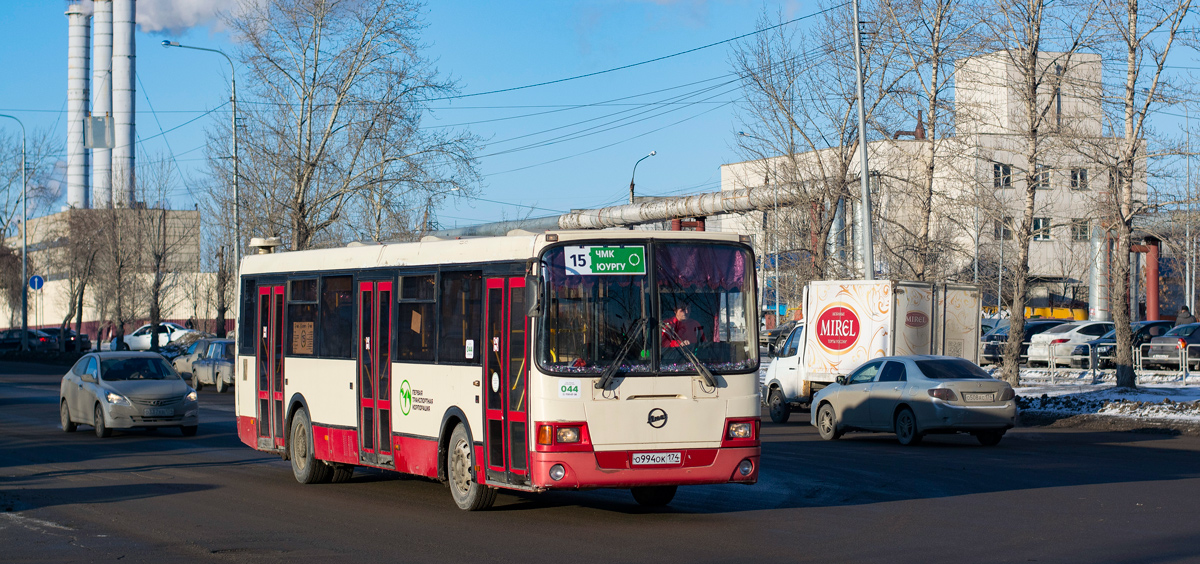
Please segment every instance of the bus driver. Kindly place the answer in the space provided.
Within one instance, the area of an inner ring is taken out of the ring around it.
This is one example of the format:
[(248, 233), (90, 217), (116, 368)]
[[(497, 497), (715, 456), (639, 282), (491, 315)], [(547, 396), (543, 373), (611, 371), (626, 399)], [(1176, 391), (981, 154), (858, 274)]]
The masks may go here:
[(680, 304), (675, 309), (675, 316), (663, 323), (673, 329), (678, 340), (672, 338), (669, 332), (664, 327), (661, 343), (663, 348), (686, 346), (705, 341), (702, 324), (688, 317), (691, 308), (685, 304)]

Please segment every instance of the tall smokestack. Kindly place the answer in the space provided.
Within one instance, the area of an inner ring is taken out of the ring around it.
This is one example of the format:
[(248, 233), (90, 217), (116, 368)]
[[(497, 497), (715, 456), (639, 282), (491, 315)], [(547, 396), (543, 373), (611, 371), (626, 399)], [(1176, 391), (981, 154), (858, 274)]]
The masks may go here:
[(84, 12), (78, 3), (69, 5), (65, 14), (68, 18), (68, 83), (66, 159), (67, 163), (67, 205), (72, 208), (81, 209), (88, 207), (89, 156), (84, 144), (84, 122), (86, 118), (89, 100), (90, 48), (90, 17)]
[(112, 73), (112, 97), (114, 125), (114, 147), (111, 152), (112, 180), (112, 202), (114, 207), (132, 207), (134, 201), (135, 169), (135, 80), (135, 26), (136, 0), (112, 0), (113, 34)]
[[(92, 115), (97, 118), (112, 115), (112, 57), (113, 51), (112, 2), (108, 0), (95, 0), (93, 19), (93, 71), (92, 88), (93, 98)], [(112, 149), (98, 148), (92, 150), (92, 183), (91, 206), (98, 208), (107, 208), (112, 206), (112, 186), (111, 167)]]

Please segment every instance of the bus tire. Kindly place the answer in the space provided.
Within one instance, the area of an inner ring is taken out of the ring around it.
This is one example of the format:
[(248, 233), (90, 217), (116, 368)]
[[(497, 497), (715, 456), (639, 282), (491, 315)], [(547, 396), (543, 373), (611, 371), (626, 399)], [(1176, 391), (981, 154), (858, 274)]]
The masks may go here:
[(791, 411), (790, 406), (784, 398), (781, 390), (777, 388), (773, 388), (770, 392), (768, 400), (768, 406), (771, 419), (775, 424), (785, 424), (789, 420)]
[(492, 506), (497, 494), (497, 490), (477, 482), (474, 476), (473, 445), (464, 425), (460, 424), (456, 425), (451, 435), (447, 450), (445, 466), (452, 497), (459, 508), (468, 511), (477, 511), (486, 509)]
[(333, 483), (344, 483), (350, 481), (353, 475), (355, 467), (353, 465), (343, 464), (337, 464), (332, 466), (332, 473), (330, 481)]
[(646, 507), (662, 507), (668, 505), (673, 499), (677, 490), (677, 486), (646, 486), (631, 488), (631, 492), (636, 502), (640, 505)]
[(309, 417), (305, 409), (300, 409), (294, 414), (287, 444), (289, 456), (294, 475), (297, 481), (303, 484), (315, 484), (329, 481), (332, 471), (329, 465), (323, 461), (316, 459), (313, 444), (313, 435)]

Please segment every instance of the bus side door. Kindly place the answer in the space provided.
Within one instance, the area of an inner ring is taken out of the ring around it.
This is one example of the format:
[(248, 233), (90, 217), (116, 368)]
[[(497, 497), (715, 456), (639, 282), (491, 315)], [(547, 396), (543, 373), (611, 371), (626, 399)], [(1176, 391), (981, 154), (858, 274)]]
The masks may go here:
[(487, 277), (486, 282), (485, 309), (485, 343), (488, 352), (484, 355), (485, 409), (486, 428), (484, 435), (487, 481), (509, 484), (529, 484), (528, 468), (529, 432), (528, 424), (529, 324), (526, 312), (524, 277)]

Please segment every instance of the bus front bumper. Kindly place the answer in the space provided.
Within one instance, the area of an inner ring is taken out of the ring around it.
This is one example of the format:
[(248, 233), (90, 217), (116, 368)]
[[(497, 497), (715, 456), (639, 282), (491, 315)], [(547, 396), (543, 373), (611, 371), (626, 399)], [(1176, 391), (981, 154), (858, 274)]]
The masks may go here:
[[(759, 470), (760, 447), (685, 449), (669, 451), (680, 453), (681, 463), (667, 465), (633, 465), (633, 455), (649, 451), (530, 452), (530, 466), (534, 487), (552, 489), (615, 488), (661, 485), (696, 485), (733, 483), (756, 484)], [(553, 468), (559, 464), (565, 472), (559, 480), (553, 479)], [(743, 461), (749, 461), (750, 473), (743, 474)]]

